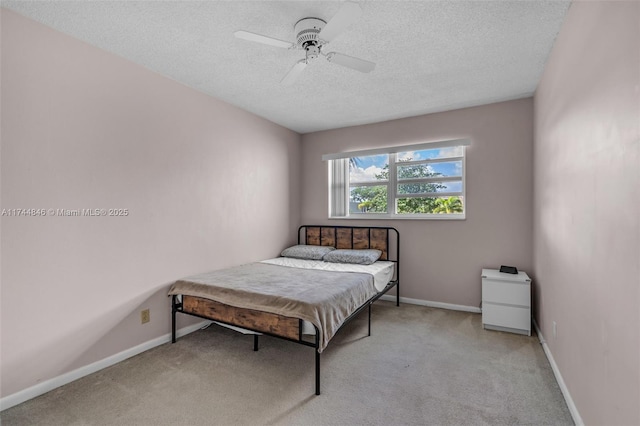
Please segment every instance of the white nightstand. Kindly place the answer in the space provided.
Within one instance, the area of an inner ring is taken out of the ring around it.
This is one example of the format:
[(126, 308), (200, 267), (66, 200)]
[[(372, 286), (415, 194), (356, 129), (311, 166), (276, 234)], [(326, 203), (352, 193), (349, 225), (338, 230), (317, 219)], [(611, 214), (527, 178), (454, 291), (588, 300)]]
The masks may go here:
[(526, 273), (521, 271), (517, 274), (502, 273), (493, 269), (482, 269), (482, 322), (484, 328), (521, 334), (531, 335), (531, 280)]

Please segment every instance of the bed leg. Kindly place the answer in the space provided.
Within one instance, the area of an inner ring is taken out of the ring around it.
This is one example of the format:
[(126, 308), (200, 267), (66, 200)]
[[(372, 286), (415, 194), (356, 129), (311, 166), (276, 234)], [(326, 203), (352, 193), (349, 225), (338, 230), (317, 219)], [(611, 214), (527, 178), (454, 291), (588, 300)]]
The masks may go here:
[(315, 395), (319, 395), (321, 394), (320, 389), (320, 353), (316, 349), (315, 356), (315, 367), (316, 371), (315, 374), (316, 374), (315, 381)]
[(399, 281), (396, 285), (396, 306), (400, 307), (399, 306), (400, 304), (400, 300)]
[(258, 351), (258, 346), (259, 338), (258, 334), (254, 334), (254, 346), (253, 350), (256, 351)]
[(172, 299), (172, 343), (176, 343), (176, 300), (177, 296), (173, 294)]
[(368, 336), (371, 336), (371, 321), (372, 307), (372, 303), (369, 303), (368, 310)]
[(319, 340), (319, 331), (316, 326), (315, 347), (315, 395), (321, 395), (320, 388), (320, 363)]

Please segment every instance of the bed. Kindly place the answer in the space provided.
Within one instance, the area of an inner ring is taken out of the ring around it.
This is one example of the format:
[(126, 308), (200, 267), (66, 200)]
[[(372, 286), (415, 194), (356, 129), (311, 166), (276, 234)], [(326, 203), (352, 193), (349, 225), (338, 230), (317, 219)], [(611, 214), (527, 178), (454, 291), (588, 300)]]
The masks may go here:
[(280, 257), (196, 275), (176, 281), (169, 290), (172, 301), (172, 342), (176, 342), (176, 317), (178, 313), (204, 318), (241, 332), (253, 334), (254, 350), (258, 350), (260, 334), (265, 334), (314, 348), (315, 352), (315, 394), (320, 396), (320, 355), (340, 329), (364, 310), (368, 310), (368, 335), (371, 335), (371, 305), (392, 288), (396, 288), (396, 305), (399, 306), (399, 233), (395, 228), (350, 226), (304, 225), (298, 229), (297, 245), (286, 249)]

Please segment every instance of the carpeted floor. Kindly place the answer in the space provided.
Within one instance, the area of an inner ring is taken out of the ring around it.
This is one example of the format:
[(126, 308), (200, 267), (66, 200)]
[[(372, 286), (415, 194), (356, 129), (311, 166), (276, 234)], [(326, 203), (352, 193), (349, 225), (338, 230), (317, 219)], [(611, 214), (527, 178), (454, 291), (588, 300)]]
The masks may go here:
[(404, 304), (399, 308), (389, 302), (379, 301), (373, 306), (372, 337), (366, 337), (366, 312), (339, 332), (321, 356), (322, 395), (314, 396), (314, 349), (264, 336), (260, 338), (260, 351), (253, 352), (253, 338), (215, 326), (184, 336), (175, 344), (166, 344), (2, 412), (0, 418), (3, 426), (20, 425), (281, 425), (572, 425), (572, 419), (537, 338), (482, 330), (481, 315)]

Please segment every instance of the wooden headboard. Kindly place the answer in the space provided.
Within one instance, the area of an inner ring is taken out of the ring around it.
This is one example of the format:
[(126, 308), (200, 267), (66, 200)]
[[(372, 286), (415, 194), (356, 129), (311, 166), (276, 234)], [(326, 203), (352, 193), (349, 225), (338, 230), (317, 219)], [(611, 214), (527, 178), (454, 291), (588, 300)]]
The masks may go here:
[(382, 253), (380, 259), (384, 260), (399, 261), (399, 233), (395, 228), (389, 227), (336, 226), (322, 225), (302, 225), (298, 230), (298, 244), (332, 246), (338, 249), (379, 249)]

